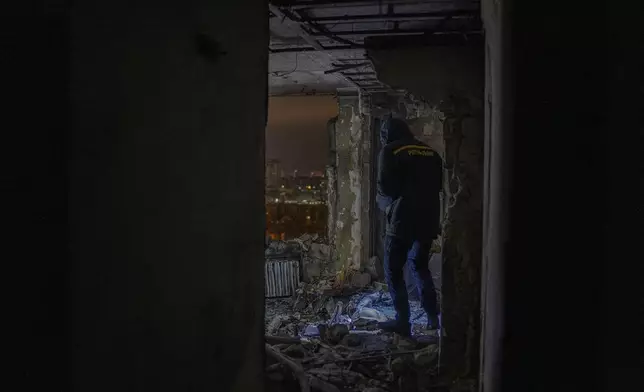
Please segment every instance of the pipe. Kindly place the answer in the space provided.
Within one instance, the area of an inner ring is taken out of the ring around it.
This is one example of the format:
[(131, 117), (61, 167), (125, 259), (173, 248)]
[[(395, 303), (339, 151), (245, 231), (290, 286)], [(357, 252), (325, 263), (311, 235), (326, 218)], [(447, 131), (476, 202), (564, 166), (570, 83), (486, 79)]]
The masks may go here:
[[(437, 34), (442, 33), (459, 33), (466, 34), (471, 32), (471, 30), (448, 30), (438, 31), (426, 29), (409, 29), (403, 30), (383, 29), (381, 30), (336, 31), (330, 32), (336, 36), (389, 36), (412, 35)], [(327, 34), (316, 32), (311, 32), (311, 36), (326, 36)]]
[(377, 74), (374, 72), (345, 72), (347, 73), (343, 73), (343, 75), (348, 77), (355, 76), (368, 76)]
[(320, 17), (314, 18), (310, 17), (306, 19), (308, 21), (323, 24), (338, 24), (360, 22), (377, 22), (400, 21), (417, 21), (439, 19), (447, 17), (457, 18), (460, 17), (475, 17), (479, 15), (479, 11), (475, 10), (457, 10), (455, 11), (441, 11), (425, 13), (413, 14), (408, 13), (402, 14), (384, 14), (362, 15), (350, 15), (340, 16)]
[(340, 72), (344, 70), (362, 67), (368, 66), (372, 65), (368, 62), (363, 62), (365, 63), (362, 63), (346, 65), (339, 66), (323, 72), (325, 73), (323, 74), (330, 74)]
[[(356, 83), (373, 83), (377, 82), (380, 83), (380, 81), (376, 78), (354, 79), (356, 78), (354, 78), (348, 77), (348, 79)], [(343, 74), (343, 76), (346, 76), (346, 74)]]
[[(368, 6), (392, 5), (415, 4), (427, 4), (427, 1), (411, 0), (382, 0), (378, 1), (370, 0), (313, 0), (311, 1), (291, 1), (290, 4), (279, 4), (279, 6), (285, 6), (293, 9), (312, 8), (332, 8), (345, 7)], [(453, 5), (453, 0), (437, 0), (430, 3), (435, 4), (440, 4)], [(478, 3), (472, 1), (473, 5)]]
[[(297, 47), (281, 48), (277, 49), (269, 48), (269, 53), (294, 53), (301, 52), (320, 51), (313, 47), (308, 46), (306, 47)], [(349, 45), (336, 45), (338, 46), (323, 47), (323, 51), (347, 50), (357, 50)]]

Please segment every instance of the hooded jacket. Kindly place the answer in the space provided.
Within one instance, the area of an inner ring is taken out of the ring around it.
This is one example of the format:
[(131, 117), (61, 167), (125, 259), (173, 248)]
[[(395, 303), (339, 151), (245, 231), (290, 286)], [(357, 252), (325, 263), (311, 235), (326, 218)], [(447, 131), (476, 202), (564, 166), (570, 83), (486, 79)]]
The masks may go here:
[(422, 241), (431, 241), (440, 231), (440, 198), (439, 194), (442, 187), (442, 158), (428, 146), (415, 139), (406, 123), (402, 120), (390, 118), (383, 122), (380, 133), (381, 140), (383, 147), (379, 156), (377, 187), (377, 200), (379, 207), (387, 214), (387, 235)]

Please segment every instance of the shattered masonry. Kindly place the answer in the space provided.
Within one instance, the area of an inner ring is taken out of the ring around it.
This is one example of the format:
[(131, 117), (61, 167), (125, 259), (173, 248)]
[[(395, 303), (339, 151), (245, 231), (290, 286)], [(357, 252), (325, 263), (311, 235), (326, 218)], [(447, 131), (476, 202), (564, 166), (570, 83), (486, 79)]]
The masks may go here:
[(355, 391), (370, 392), (397, 390), (401, 385), (406, 390), (429, 390), (436, 379), (438, 355), (437, 336), (422, 329), (427, 320), (418, 302), (411, 302), (415, 339), (411, 340), (381, 332), (377, 327), (378, 322), (392, 318), (394, 314), (393, 303), (385, 287), (377, 283), (360, 288), (340, 284), (333, 275), (328, 274), (310, 283), (302, 283), (293, 298), (267, 299), (266, 304), (265, 336), (267, 353), (266, 386), (268, 391), (299, 391), (302, 386), (308, 384), (315, 390), (328, 391)]
[(335, 125), (337, 166), (337, 219), (336, 223), (335, 248), (337, 252), (337, 269), (343, 276), (360, 269), (362, 245), (361, 211), (362, 191), (361, 186), (362, 176), (361, 172), (363, 131), (362, 120), (359, 111), (359, 97), (355, 95), (338, 97), (339, 107), (339, 115)]

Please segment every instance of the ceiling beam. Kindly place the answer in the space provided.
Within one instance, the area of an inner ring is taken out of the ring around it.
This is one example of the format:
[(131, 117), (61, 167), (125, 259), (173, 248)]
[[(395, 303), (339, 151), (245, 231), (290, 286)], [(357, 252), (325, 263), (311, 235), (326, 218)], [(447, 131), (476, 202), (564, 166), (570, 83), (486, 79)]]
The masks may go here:
[(406, 37), (384, 36), (365, 37), (365, 46), (373, 50), (392, 50), (404, 48), (415, 48), (429, 46), (466, 46), (473, 45), (477, 46), (482, 44), (483, 40), (482, 30), (477, 32), (446, 34), (441, 34), (415, 35)]
[[(354, 82), (359, 83), (365, 82), (366, 83), (373, 83), (377, 82), (380, 83), (380, 81), (376, 78), (371, 78), (359, 79), (351, 77), (348, 77), (348, 79)], [(345, 76), (346, 76), (346, 74), (342, 74)]]
[(274, 48), (269, 48), (269, 53), (291, 53), (304, 52), (319, 51), (321, 52), (332, 51), (357, 50), (351, 46), (347, 45), (338, 45), (336, 46), (328, 46), (324, 47), (320, 50), (317, 49), (311, 46), (303, 47)]
[(365, 57), (359, 58), (340, 58), (336, 59), (336, 61), (345, 63), (354, 62), (364, 62), (368, 61), (368, 59), (365, 55)]
[(344, 72), (343, 75), (348, 77), (359, 76), (367, 76), (376, 75), (376, 72), (370, 71), (372, 72)]
[(367, 62), (363, 62), (363, 63), (344, 65), (340, 65), (332, 64), (337, 67), (328, 70), (324, 72), (324, 74), (328, 74), (335, 73), (350, 69), (358, 68), (362, 67), (371, 66), (371, 63)]
[(362, 22), (377, 22), (400, 21), (416, 21), (440, 19), (447, 17), (457, 18), (464, 17), (475, 17), (479, 15), (479, 11), (475, 10), (458, 10), (454, 11), (439, 11), (435, 12), (411, 14), (412, 13), (390, 14), (356, 15), (335, 16), (325, 17), (310, 17), (306, 20), (321, 24), (336, 24)]
[[(456, 30), (438, 31), (427, 29), (382, 29), (378, 30), (364, 30), (342, 31), (332, 31), (332, 34), (336, 36), (390, 36), (413, 35), (435, 34), (446, 33), (450, 33), (465, 34), (470, 33), (474, 30), (478, 31), (480, 29), (462, 29)], [(311, 36), (325, 36), (325, 34), (318, 32), (311, 32)]]
[(310, 46), (319, 51), (323, 51), (324, 49), (320, 43), (305, 30), (302, 28), (302, 24), (298, 22), (294, 21), (277, 7), (269, 3), (269, 11), (282, 21), (283, 24), (296, 33), (306, 41)]
[[(374, 6), (391, 4), (398, 5), (427, 3), (427, 0), (381, 0), (377, 1), (371, 0), (322, 0), (300, 1), (288, 1), (282, 0), (278, 2), (280, 6), (287, 6), (294, 9), (309, 8), (328, 8), (349, 7), (373, 5)], [(431, 3), (440, 4), (453, 5), (453, 0), (436, 0)], [(473, 0), (472, 5), (476, 4)]]

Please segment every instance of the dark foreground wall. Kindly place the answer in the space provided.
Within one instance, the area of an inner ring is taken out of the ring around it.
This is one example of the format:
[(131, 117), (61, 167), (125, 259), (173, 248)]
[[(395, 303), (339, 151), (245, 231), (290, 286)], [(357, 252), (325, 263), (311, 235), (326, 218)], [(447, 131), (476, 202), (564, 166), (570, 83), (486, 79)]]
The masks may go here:
[(263, 341), (263, 262), (264, 200), (263, 196), (264, 130), (266, 119), (266, 6), (258, 0), (246, 0), (227, 7), (208, 1), (173, 2), (165, 6), (135, 6), (129, 2), (99, 1), (80, 3), (72, 10), (71, 49), (71, 83), (73, 122), (70, 149), (71, 300), (72, 372), (76, 391), (146, 390), (244, 391), (260, 389)]
[(16, 152), (9, 185), (14, 189), (11, 222), (20, 255), (11, 262), (15, 269), (4, 271), (16, 281), (12, 302), (20, 301), (11, 317), (17, 330), (29, 332), (24, 340), (9, 334), (20, 345), (10, 354), (20, 390), (111, 391), (256, 391), (262, 390), (263, 340), (264, 127), (266, 122), (267, 76), (267, 15), (265, 1), (243, 0), (227, 6), (211, 1), (96, 1), (51, 3), (44, 11), (46, 24), (25, 12), (15, 21), (17, 44), (11, 48), (13, 117), (20, 121), (10, 145)]
[[(642, 2), (612, 1), (584, 9), (582, 18), (576, 17), (585, 4), (579, 1), (557, 3), (556, 13), (548, 2), (494, 1), (482, 1), (487, 43), (486, 108), (486, 160), (484, 270), (486, 289), (484, 294), (483, 391), (591, 391), (641, 391), (641, 349), (632, 343), (641, 339), (641, 272), (640, 253), (642, 210), (641, 181), (644, 89), (642, 47)], [(613, 332), (599, 333), (590, 325), (605, 325)]]

